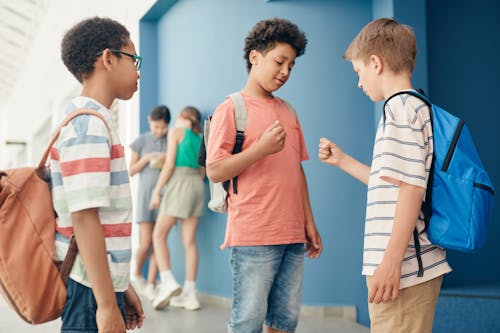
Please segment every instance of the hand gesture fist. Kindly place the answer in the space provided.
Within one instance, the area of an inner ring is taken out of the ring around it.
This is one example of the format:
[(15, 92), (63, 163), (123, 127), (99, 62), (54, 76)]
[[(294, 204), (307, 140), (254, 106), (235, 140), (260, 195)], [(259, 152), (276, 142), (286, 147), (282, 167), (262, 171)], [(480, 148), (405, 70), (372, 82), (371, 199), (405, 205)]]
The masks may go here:
[(281, 125), (279, 121), (277, 120), (266, 129), (261, 136), (258, 142), (259, 148), (264, 155), (268, 155), (276, 153), (280, 151), (284, 148), (286, 139), (286, 133), (284, 129)]
[(318, 157), (320, 161), (333, 165), (338, 167), (342, 159), (344, 158), (345, 154), (337, 145), (325, 138), (321, 138), (319, 145)]

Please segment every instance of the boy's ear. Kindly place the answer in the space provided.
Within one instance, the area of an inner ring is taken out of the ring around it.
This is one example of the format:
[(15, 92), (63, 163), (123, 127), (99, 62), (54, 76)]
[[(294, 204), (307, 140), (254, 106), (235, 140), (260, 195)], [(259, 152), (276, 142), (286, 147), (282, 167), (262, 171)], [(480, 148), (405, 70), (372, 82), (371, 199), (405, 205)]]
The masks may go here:
[(105, 49), (103, 52), (101, 59), (102, 64), (105, 69), (109, 70), (114, 60), (112, 53), (109, 49)]
[(252, 65), (256, 65), (258, 62), (258, 51), (256, 50), (251, 50), (249, 54), (249, 60)]
[(375, 70), (376, 74), (380, 74), (382, 71), (383, 67), (383, 63), (381, 58), (377, 55), (371, 55), (370, 58), (370, 66)]

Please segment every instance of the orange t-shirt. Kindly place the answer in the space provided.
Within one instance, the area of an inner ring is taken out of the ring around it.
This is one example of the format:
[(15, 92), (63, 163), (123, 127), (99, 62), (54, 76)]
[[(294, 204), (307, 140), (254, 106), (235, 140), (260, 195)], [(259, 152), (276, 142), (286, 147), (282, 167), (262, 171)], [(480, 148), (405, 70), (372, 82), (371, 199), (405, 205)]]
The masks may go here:
[[(277, 153), (269, 155), (251, 165), (239, 175), (237, 184), (238, 194), (234, 194), (230, 185), (228, 200), (228, 218), (225, 238), (222, 248), (229, 246), (248, 246), (302, 243), (306, 242), (305, 231), (305, 219), (301, 187), (302, 182), (301, 161), (309, 159), (303, 135), (298, 119), (280, 98), (264, 99), (242, 94), (247, 110), (247, 124), (243, 146), (243, 151), (258, 141), (265, 130), (278, 119), (286, 132), (286, 140), (284, 149)], [(230, 156), (234, 146), (236, 130), (234, 106), (232, 99), (228, 98), (218, 106), (212, 118), (206, 158), (207, 165), (224, 159)]]

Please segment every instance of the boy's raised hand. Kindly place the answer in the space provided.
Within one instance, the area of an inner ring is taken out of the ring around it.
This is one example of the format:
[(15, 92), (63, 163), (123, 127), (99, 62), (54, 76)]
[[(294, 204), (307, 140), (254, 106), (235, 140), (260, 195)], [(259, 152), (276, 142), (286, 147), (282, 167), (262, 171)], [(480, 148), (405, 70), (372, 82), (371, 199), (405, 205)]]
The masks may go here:
[(286, 133), (284, 129), (281, 125), (279, 121), (277, 120), (268, 127), (263, 133), (260, 138), (258, 142), (259, 148), (262, 154), (265, 156), (276, 153), (280, 151), (284, 148), (286, 139)]
[(319, 144), (318, 158), (321, 161), (338, 167), (345, 154), (337, 145), (325, 138), (321, 138)]

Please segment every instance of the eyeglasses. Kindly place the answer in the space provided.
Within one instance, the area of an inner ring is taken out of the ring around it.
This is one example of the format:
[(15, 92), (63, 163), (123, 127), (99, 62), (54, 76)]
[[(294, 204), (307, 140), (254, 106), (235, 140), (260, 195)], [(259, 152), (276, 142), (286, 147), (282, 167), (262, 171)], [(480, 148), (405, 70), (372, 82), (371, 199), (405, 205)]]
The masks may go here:
[[(118, 50), (114, 49), (109, 49), (111, 53), (120, 54), (130, 57), (134, 59), (134, 64), (137, 70), (139, 70), (141, 67), (142, 61), (142, 57), (138, 55), (132, 54)], [(102, 55), (104, 51), (101, 51), (97, 53), (97, 57), (98, 56)]]

